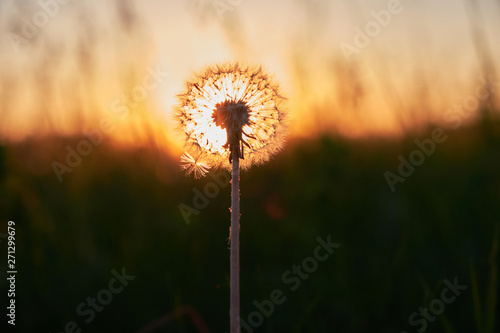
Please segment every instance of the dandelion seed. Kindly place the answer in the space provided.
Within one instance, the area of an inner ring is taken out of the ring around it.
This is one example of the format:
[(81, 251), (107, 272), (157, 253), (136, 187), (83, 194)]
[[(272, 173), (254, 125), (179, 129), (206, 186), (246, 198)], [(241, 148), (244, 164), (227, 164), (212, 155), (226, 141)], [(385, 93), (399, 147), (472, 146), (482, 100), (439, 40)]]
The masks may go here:
[(204, 177), (208, 172), (210, 168), (208, 165), (201, 160), (201, 153), (195, 160), (189, 153), (185, 152), (181, 157), (181, 169), (186, 171), (186, 175), (193, 173), (195, 178), (198, 179)]
[(282, 106), (284, 99), (280, 94), (277, 84), (265, 73), (261, 67), (243, 67), (236, 63), (210, 66), (186, 84), (186, 91), (179, 96), (179, 104), (176, 108), (175, 115), (179, 125), (179, 129), (185, 136), (186, 150), (194, 156), (203, 153), (207, 158), (207, 163), (214, 167), (229, 167), (234, 151), (241, 160), (241, 168), (247, 168), (253, 164), (265, 162), (277, 151), (281, 148), (284, 130), (284, 113)]

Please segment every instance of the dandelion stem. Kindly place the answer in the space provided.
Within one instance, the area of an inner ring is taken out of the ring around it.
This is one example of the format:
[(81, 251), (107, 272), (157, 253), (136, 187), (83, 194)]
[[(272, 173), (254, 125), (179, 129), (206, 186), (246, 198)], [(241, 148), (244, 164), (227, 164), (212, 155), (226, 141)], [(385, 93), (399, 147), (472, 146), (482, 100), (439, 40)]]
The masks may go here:
[(238, 333), (240, 324), (240, 311), (239, 266), (239, 219), (240, 215), (239, 208), (239, 173), (240, 175), (238, 149), (234, 149), (232, 152), (232, 184), (231, 217), (230, 240), (230, 333)]

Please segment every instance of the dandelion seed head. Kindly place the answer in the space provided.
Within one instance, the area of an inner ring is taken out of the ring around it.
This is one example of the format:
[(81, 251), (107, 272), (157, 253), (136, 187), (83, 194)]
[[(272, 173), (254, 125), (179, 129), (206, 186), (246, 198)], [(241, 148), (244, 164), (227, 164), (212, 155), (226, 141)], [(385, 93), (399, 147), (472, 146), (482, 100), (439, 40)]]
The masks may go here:
[(216, 167), (229, 167), (229, 157), (232, 151), (236, 149), (241, 159), (240, 164), (242, 168), (247, 168), (253, 164), (265, 162), (277, 151), (281, 148), (285, 126), (284, 122), (285, 116), (283, 105), (284, 99), (279, 92), (278, 85), (264, 71), (261, 67), (245, 67), (238, 64), (210, 65), (202, 72), (186, 83), (185, 92), (179, 95), (179, 103), (175, 110), (175, 117), (178, 123), (178, 128), (185, 138), (185, 147), (187, 152), (195, 156), (202, 154), (207, 160), (207, 164)]

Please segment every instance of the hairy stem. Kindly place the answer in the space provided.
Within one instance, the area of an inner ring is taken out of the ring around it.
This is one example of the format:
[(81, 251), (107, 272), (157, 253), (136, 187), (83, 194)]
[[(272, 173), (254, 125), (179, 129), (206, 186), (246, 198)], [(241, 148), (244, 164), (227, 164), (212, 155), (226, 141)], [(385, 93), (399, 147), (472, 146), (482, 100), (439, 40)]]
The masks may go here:
[(239, 167), (239, 158), (238, 149), (234, 149), (232, 152), (232, 179), (231, 216), (230, 239), (230, 333), (238, 333), (240, 324), (240, 310), (239, 265), (239, 219), (240, 215), (239, 208), (239, 176), (240, 172)]

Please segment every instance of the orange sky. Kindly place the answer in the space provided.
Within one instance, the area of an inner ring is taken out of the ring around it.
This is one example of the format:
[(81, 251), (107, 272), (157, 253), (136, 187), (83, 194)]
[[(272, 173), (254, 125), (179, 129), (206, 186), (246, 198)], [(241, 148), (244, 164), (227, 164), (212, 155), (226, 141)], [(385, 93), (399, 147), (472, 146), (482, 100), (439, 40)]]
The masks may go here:
[[(27, 135), (56, 133), (66, 135), (112, 125), (109, 135), (125, 140), (167, 138), (173, 127), (170, 115), (176, 96), (183, 88), (183, 81), (208, 63), (230, 60), (263, 65), (277, 77), (288, 100), (292, 135), (309, 135), (323, 131), (331, 131), (349, 136), (400, 133), (429, 121), (445, 122), (444, 115), (457, 103), (464, 103), (482, 84), (478, 77), (490, 73), (494, 82), (499, 50), (495, 35), (500, 29), (500, 4), (492, 0), (480, 0), (477, 13), (466, 0), (462, 1), (352, 1), (302, 0), (288, 1), (212, 0), (172, 1), (71, 1), (63, 5), (54, 0), (18, 2), (1, 1), (0, 80), (0, 138), (21, 139)], [(346, 56), (346, 50), (354, 50), (353, 56)], [(371, 34), (360, 37), (359, 31)]]

